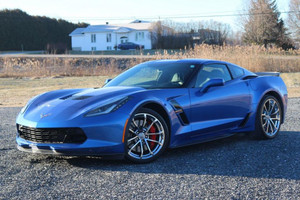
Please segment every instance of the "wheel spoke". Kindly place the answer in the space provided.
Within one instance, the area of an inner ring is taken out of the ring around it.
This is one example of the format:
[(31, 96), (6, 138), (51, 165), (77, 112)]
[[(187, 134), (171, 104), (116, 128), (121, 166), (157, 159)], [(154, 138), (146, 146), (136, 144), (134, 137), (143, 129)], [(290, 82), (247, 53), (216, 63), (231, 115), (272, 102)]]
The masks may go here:
[(150, 135), (148, 136), (153, 135), (159, 135), (163, 134), (163, 131), (160, 131), (156, 133), (147, 133), (144, 135)]
[(139, 137), (137, 136), (136, 136), (132, 138), (127, 141), (129, 142), (136, 139), (137, 138)]
[(273, 134), (274, 130), (270, 119), (269, 121), (269, 125), (271, 129), (271, 134)]
[(271, 105), (270, 100), (268, 100), (269, 104), (268, 105), (268, 113), (270, 113)]
[(264, 104), (264, 108), (263, 111), (266, 112), (267, 112), (266, 104)]
[(137, 129), (138, 127), (138, 126), (135, 121), (134, 118), (132, 120), (133, 124)]
[(140, 145), (141, 151), (140, 158), (144, 157), (143, 156), (143, 144), (141, 140), (140, 141)]
[(140, 139), (136, 144), (131, 147), (131, 149), (127, 152), (129, 153), (140, 143)]
[(145, 127), (147, 120), (147, 116), (144, 112), (144, 118), (143, 127)]
[(266, 124), (267, 124), (268, 120), (265, 120), (265, 123), (263, 123), (264, 128)]
[(270, 132), (269, 131), (269, 119), (267, 122), (267, 127), (266, 125), (267, 128), (266, 133)]
[(163, 145), (158, 141), (150, 139), (146, 139), (147, 141), (154, 142), (160, 145), (161, 146)]
[(151, 155), (153, 155), (153, 153), (150, 148), (148, 143), (146, 139), (145, 141), (145, 145), (146, 143), (147, 148)]
[(137, 133), (131, 129), (129, 127), (129, 131), (136, 135), (137, 135)]
[(153, 125), (155, 123), (159, 120), (155, 119), (148, 127), (146, 133), (148, 133), (150, 129)]
[(269, 118), (273, 121), (273, 120), (277, 121), (280, 121), (280, 118)]
[(273, 113), (270, 115), (274, 115), (278, 113), (279, 111), (279, 109), (278, 109)]
[(271, 109), (269, 113), (271, 114), (273, 110), (275, 105), (276, 105), (275, 101), (273, 99), (272, 103), (273, 102)]
[(277, 131), (277, 128), (272, 120), (270, 120), (271, 124), (274, 128), (274, 130), (272, 127), (273, 133), (275, 128), (275, 131)]

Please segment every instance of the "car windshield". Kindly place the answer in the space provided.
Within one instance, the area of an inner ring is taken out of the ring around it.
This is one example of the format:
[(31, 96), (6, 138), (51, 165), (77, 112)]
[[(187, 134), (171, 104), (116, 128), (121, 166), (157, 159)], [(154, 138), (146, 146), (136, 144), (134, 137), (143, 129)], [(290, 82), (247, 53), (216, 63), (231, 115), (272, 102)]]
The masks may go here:
[(184, 63), (150, 62), (146, 63), (142, 63), (126, 71), (115, 78), (103, 87), (120, 86), (133, 86), (142, 87), (147, 89), (166, 88), (176, 88), (183, 87), (184, 85), (195, 69), (195, 65)]

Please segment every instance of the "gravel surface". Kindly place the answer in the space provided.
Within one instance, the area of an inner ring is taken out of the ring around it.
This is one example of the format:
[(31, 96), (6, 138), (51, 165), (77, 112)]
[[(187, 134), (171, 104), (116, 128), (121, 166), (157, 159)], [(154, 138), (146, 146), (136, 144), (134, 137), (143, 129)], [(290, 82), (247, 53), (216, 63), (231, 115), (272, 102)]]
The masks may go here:
[(93, 198), (102, 199), (230, 199), (300, 199), (300, 98), (295, 99), (289, 99), (289, 106), (286, 121), (282, 128), (280, 133), (275, 139), (258, 141), (252, 139), (248, 136), (243, 134), (220, 140), (167, 151), (162, 157), (153, 163), (141, 165), (132, 164), (122, 160), (104, 160), (100, 158), (86, 157), (57, 157), (42, 155), (36, 155), (19, 152), (15, 145), (15, 118), (20, 108), (0, 108), (0, 199), (89, 199)]

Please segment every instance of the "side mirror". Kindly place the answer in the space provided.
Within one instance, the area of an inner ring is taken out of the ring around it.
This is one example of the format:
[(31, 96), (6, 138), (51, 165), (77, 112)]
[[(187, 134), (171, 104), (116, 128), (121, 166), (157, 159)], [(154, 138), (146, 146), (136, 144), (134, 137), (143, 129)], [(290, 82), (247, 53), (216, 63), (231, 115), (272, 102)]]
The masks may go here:
[(112, 80), (113, 79), (106, 79), (105, 81), (105, 85)]
[(212, 79), (210, 80), (203, 85), (200, 91), (200, 92), (205, 93), (207, 92), (210, 87), (223, 86), (224, 86), (225, 82), (224, 83), (224, 79)]

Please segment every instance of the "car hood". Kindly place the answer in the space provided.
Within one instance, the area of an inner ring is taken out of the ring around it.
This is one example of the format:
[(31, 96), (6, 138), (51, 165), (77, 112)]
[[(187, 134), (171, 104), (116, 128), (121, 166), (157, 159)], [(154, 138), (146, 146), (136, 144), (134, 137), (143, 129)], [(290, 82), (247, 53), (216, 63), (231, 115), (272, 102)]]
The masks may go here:
[(29, 103), (28, 107), (24, 113), (24, 117), (28, 120), (36, 122), (42, 120), (69, 120), (78, 116), (84, 114), (88, 111), (97, 107), (114, 101), (138, 92), (146, 90), (138, 87), (106, 87), (104, 88), (92, 88), (86, 89), (64, 90), (54, 91), (43, 94), (37, 97), (31, 102)]

